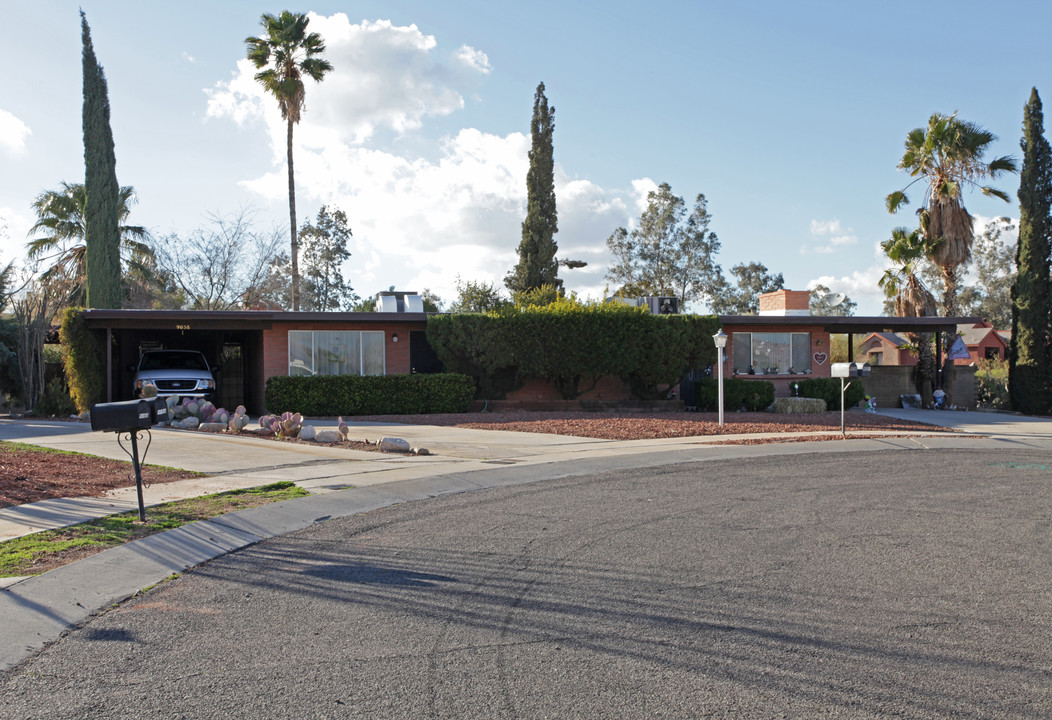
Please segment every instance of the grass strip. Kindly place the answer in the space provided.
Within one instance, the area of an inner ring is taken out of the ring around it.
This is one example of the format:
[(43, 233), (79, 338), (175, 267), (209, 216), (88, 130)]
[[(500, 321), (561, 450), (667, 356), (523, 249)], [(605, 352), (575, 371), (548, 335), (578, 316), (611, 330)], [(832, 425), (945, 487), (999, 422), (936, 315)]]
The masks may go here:
[(199, 497), (168, 502), (148, 508), (146, 523), (139, 522), (137, 510), (99, 518), (73, 526), (40, 532), (0, 543), (0, 577), (13, 577), (35, 575), (95, 553), (161, 532), (200, 520), (212, 518), (229, 512), (308, 495), (307, 491), (286, 480), (254, 488), (238, 489)]

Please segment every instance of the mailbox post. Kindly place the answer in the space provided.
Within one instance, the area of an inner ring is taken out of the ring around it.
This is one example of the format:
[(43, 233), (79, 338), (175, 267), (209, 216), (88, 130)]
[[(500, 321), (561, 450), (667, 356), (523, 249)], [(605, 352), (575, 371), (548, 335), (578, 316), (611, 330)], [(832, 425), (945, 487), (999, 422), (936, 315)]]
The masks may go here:
[(846, 389), (851, 383), (847, 378), (852, 378), (865, 377), (871, 375), (871, 367), (869, 363), (861, 363), (850, 362), (846, 363), (833, 363), (831, 366), (831, 376), (841, 378), (841, 431), (842, 437), (846, 437), (845, 418), (845, 397)]
[[(163, 419), (167, 419), (167, 407), (162, 397), (127, 401), (95, 404), (90, 410), (92, 431), (117, 432), (118, 442), (132, 460), (137, 491), (139, 520), (146, 521), (143, 496), (143, 486), (137, 440), (141, 430), (148, 430), (155, 424)], [(130, 436), (131, 451), (125, 448), (121, 440), (122, 433)]]

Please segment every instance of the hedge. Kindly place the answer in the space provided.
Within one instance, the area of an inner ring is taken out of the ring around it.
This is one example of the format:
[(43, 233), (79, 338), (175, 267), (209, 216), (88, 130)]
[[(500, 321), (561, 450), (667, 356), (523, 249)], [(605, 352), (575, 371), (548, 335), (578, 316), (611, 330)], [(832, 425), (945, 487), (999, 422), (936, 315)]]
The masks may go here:
[(449, 373), (394, 376), (354, 376), (350, 375), (312, 376), (275, 376), (267, 379), (264, 403), (268, 413), (296, 412), (309, 416), (339, 416), (449, 413), (465, 412), (475, 392), (474, 381), (466, 375)]
[(99, 333), (88, 330), (80, 308), (67, 308), (63, 314), (60, 329), (60, 337), (61, 351), (69, 393), (79, 412), (83, 413), (89, 411), (92, 405), (101, 400), (105, 383), (104, 353), (106, 348)]
[[(724, 409), (732, 411), (743, 409), (750, 411), (759, 411), (767, 409), (774, 401), (774, 384), (768, 381), (750, 380), (735, 378), (724, 378)], [(706, 378), (695, 382), (699, 411), (714, 411), (718, 409), (718, 386), (716, 378)]]
[[(810, 378), (798, 382), (798, 393), (800, 397), (813, 398), (818, 398), (825, 401), (827, 410), (839, 410), (841, 406), (841, 379), (827, 378)], [(854, 408), (865, 396), (865, 387), (859, 379), (853, 379), (844, 394), (844, 408)]]
[(716, 354), (712, 336), (720, 325), (715, 316), (670, 315), (666, 316), (651, 315), (648, 310), (617, 303), (583, 304), (564, 299), (543, 307), (516, 308), (502, 312), (430, 316), (427, 329), (428, 341), (448, 371), (470, 375), (476, 382), (479, 398), (500, 399), (532, 378), (550, 381), (565, 399), (575, 399), (593, 387), (604, 376), (618, 376), (628, 383), (637, 397), (648, 399), (662, 398), (692, 369), (713, 364)]

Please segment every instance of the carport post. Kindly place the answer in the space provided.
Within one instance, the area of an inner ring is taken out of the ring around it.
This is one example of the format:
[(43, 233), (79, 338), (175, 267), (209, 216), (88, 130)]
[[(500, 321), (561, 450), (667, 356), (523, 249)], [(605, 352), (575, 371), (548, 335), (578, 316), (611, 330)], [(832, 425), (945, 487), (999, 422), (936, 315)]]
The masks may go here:
[(107, 347), (106, 356), (106, 373), (107, 383), (106, 394), (107, 402), (113, 402), (112, 385), (112, 329), (107, 326), (106, 335), (106, 343)]

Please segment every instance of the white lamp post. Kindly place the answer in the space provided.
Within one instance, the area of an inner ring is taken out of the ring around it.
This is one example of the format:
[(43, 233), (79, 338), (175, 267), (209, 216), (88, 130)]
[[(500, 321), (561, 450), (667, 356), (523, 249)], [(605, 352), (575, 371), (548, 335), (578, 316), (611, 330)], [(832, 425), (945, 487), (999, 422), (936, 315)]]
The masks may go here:
[(728, 337), (721, 328), (717, 334), (713, 335), (713, 339), (716, 347), (718, 356), (717, 369), (718, 399), (718, 422), (719, 426), (724, 426), (724, 407), (723, 368), (723, 353), (726, 346)]

